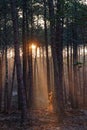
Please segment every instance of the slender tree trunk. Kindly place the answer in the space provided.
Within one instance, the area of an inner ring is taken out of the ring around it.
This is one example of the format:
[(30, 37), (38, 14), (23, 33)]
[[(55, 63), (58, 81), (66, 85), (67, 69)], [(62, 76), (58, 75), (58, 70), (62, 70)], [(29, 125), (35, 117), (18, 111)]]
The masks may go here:
[(26, 92), (27, 82), (27, 80), (26, 82), (27, 78), (27, 40), (26, 27), (26, 15), (27, 7), (27, 3), (26, 2), (28, 1), (24, 0), (23, 1), (23, 15), (22, 28), (22, 35), (23, 49), (23, 78), (25, 89)]
[(61, 86), (59, 85), (61, 81), (60, 82), (59, 75), (59, 68), (58, 64), (57, 53), (56, 54), (57, 50), (56, 52), (55, 37), (55, 19), (52, 18), (56, 18), (55, 17), (54, 13), (53, 0), (48, 0), (49, 8), (49, 12), (50, 22), (50, 26), (51, 38), (51, 42), (52, 54), (53, 58), (54, 72), (54, 100), (53, 98), (54, 102), (53, 100), (54, 103), (53, 108), (54, 106), (54, 110), (57, 114), (58, 118), (58, 122), (62, 122), (63, 118), (62, 119), (63, 110), (62, 106), (63, 108), (63, 101), (62, 103), (63, 99), (62, 95), (63, 97), (62, 93), (63, 93)]
[(28, 107), (31, 108), (33, 104), (33, 72), (32, 68), (33, 70), (32, 65), (32, 48), (29, 48), (29, 53), (28, 60), (29, 70), (28, 74), (29, 80), (29, 85), (28, 98)]
[(6, 2), (7, 1), (4, 1), (5, 3), (4, 7), (5, 5), (4, 12), (4, 35), (5, 49), (5, 80), (4, 93), (4, 112), (6, 112), (7, 114), (8, 110), (8, 63), (7, 50), (7, 42), (8, 44), (7, 35), (7, 25), (6, 27), (7, 21), (7, 15), (5, 11), (7, 11)]
[(29, 47), (28, 54), (29, 52), (28, 59), (28, 74), (29, 82), (28, 95), (28, 106), (30, 109), (33, 105), (33, 72), (32, 59), (32, 47), (31, 47), (33, 40), (33, 32), (34, 28), (33, 25), (34, 27), (33, 20), (33, 13), (32, 0), (30, 0), (30, 20), (31, 26), (30, 39)]
[(86, 59), (85, 54), (85, 44), (83, 47), (83, 107), (87, 106), (86, 105), (86, 73), (85, 70), (86, 72), (85, 61), (85, 57)]
[(72, 30), (73, 44), (73, 66), (74, 80), (74, 104), (73, 108), (77, 108), (78, 106), (77, 92), (78, 85), (77, 78), (77, 65), (78, 59), (78, 55), (77, 51), (78, 53), (77, 48), (77, 20), (76, 22), (77, 18), (77, 8), (76, 3), (77, 5), (76, 0), (74, 0), (74, 7), (73, 14), (74, 12), (74, 17), (72, 25)]
[[(69, 47), (69, 42), (70, 42), (72, 41), (70, 41), (68, 40), (69, 32), (69, 22), (68, 17), (66, 23), (67, 21), (67, 65), (68, 77), (69, 91), (69, 97), (68, 98), (70, 99), (68, 99), (71, 105), (72, 108), (73, 104), (72, 106), (73, 103), (73, 90), (72, 77), (72, 44), (70, 43), (70, 45)], [(69, 52), (70, 52), (70, 53), (69, 54)]]
[(19, 40), (19, 35), (18, 28), (19, 30), (18, 25), (18, 19), (16, 7), (16, 1), (14, 0), (10, 0), (11, 4), (11, 10), (12, 16), (13, 26), (14, 36), (14, 40), (15, 54), (15, 59), (16, 65), (17, 77), (18, 87), (20, 92), (20, 96), (21, 108), (21, 121), (24, 122), (27, 116), (27, 110), (26, 95), (25, 88), (23, 82), (23, 78), (22, 71), (21, 62), (19, 48), (19, 43), (18, 38)]
[(7, 114), (8, 110), (8, 64), (7, 51), (7, 47), (6, 45), (5, 54), (5, 63), (6, 73), (5, 78), (5, 82), (4, 95), (4, 112), (6, 112)]
[(0, 54), (0, 112), (2, 108), (2, 56)]
[(57, 57), (58, 67), (59, 75), (58, 73), (59, 83), (58, 87), (59, 95), (60, 108), (60, 112), (63, 113), (64, 113), (64, 107), (63, 92), (63, 41), (62, 37), (63, 33), (63, 25), (62, 24), (64, 23), (61, 23), (61, 19), (60, 15), (59, 15), (62, 10), (62, 4), (60, 0), (57, 0), (57, 4), (56, 19), (56, 49)]
[(11, 107), (12, 95), (14, 83), (15, 73), (15, 60), (14, 58), (14, 62), (12, 75), (12, 81), (11, 88), (9, 96), (9, 112), (11, 109)]
[(51, 90), (52, 92), (51, 88), (52, 89), (50, 85), (50, 72), (49, 63), (48, 50), (48, 42), (47, 29), (47, 24), (46, 19), (47, 15), (46, 8), (46, 0), (43, 0), (44, 4), (44, 27), (45, 31), (44, 29), (45, 42), (46, 54), (46, 58), (47, 72), (47, 84), (48, 88), (48, 92), (49, 94)]

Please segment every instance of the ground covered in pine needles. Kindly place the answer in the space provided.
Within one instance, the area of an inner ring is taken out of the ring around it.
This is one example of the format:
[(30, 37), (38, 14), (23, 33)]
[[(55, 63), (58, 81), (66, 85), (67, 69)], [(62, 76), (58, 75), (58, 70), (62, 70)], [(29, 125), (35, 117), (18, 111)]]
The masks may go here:
[(65, 116), (62, 124), (58, 124), (57, 119), (55, 114), (51, 112), (49, 112), (45, 109), (41, 109), (37, 110), (32, 110), (28, 115), (28, 119), (27, 123), (22, 126), (20, 122), (21, 118), (20, 119), (20, 115), (19, 111), (17, 114), (17, 112), (13, 112), (10, 114), (5, 114), (1, 113), (0, 116), (0, 130), (87, 130), (87, 110), (71, 110), (66, 112), (66, 116)]

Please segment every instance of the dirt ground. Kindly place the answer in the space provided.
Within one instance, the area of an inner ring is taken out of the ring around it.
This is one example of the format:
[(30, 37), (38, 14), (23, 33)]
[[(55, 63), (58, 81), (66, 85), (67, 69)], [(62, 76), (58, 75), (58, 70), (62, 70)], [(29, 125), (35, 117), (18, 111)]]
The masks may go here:
[(62, 124), (58, 124), (56, 115), (54, 113), (50, 112), (49, 112), (45, 109), (35, 109), (31, 111), (29, 115), (28, 113), (28, 120), (26, 124), (27, 125), (21, 126), (20, 121), (20, 115), (19, 111), (18, 113), (13, 112), (10, 114), (5, 114), (1, 113), (0, 116), (0, 130), (87, 130), (87, 110), (71, 110), (66, 112), (66, 116), (65, 116)]

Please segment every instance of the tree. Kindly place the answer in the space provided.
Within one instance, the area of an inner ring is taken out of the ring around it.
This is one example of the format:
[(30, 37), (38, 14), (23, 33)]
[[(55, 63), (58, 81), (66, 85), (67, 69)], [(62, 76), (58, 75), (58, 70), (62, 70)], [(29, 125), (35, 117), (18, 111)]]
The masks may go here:
[(19, 40), (18, 42), (19, 35), (18, 28), (19, 30), (18, 25), (18, 19), (16, 7), (16, 1), (14, 0), (10, 0), (11, 6), (12, 19), (13, 23), (14, 38), (15, 55), (16, 68), (17, 74), (18, 88), (20, 89), (17, 89), (21, 92), (19, 92), (20, 96), (21, 108), (21, 118), (22, 122), (26, 119), (27, 115), (27, 110), (26, 97), (25, 88), (23, 83), (23, 79), (22, 72), (21, 63), (19, 49)]
[(7, 10), (6, 1), (3, 2), (5, 2), (4, 9), (4, 36), (5, 50), (5, 66), (6, 70), (5, 75), (5, 80), (4, 93), (4, 112), (8, 113), (6, 112), (8, 112), (8, 64), (7, 51), (8, 40), (7, 39), (7, 25), (6, 27), (7, 21), (7, 12), (6, 14)]
[[(54, 17), (55, 19), (54, 11), (53, 0), (48, 0), (49, 7), (49, 11), (50, 25), (51, 39), (51, 43), (52, 55), (53, 59), (54, 73), (54, 97), (53, 95), (54, 99), (54, 110), (57, 114), (58, 118), (58, 122), (62, 122), (63, 120), (63, 115), (64, 111), (63, 104), (63, 92), (62, 83), (60, 85), (60, 81), (61, 83), (62, 81), (62, 77), (60, 77), (60, 75), (62, 76), (60, 72), (59, 69), (60, 69), (59, 64), (60, 63), (61, 63), (62, 57), (59, 57), (60, 56), (62, 55), (61, 52), (62, 54), (61, 46), (62, 44), (61, 43), (55, 44), (55, 36), (57, 32), (55, 34), (55, 21)], [(57, 28), (58, 26), (58, 29), (60, 24), (58, 20), (57, 22)], [(58, 48), (58, 44), (60, 48), (58, 49), (61, 49), (57, 51)], [(57, 35), (58, 38), (60, 38), (59, 36), (61, 35)], [(58, 61), (58, 56), (59, 58), (60, 62)], [(57, 17), (58, 19), (60, 18), (58, 17)], [(60, 12), (60, 7), (59, 10)], [(59, 2), (58, 0), (57, 2)], [(58, 11), (57, 13), (59, 13)], [(60, 31), (59, 33), (61, 33)], [(61, 42), (60, 40), (59, 42)], [(59, 54), (59, 56), (57, 55)]]
[(77, 108), (78, 106), (77, 92), (78, 83), (77, 76), (77, 67), (76, 63), (78, 62), (78, 57), (77, 53), (78, 55), (77, 50), (77, 37), (78, 39), (77, 32), (77, 4), (76, 0), (74, 0), (74, 1), (73, 5), (74, 3), (73, 9), (73, 13), (74, 17), (73, 15), (72, 27), (72, 31), (73, 45), (73, 65), (74, 79), (74, 99), (73, 104), (74, 102), (73, 107), (73, 108)]
[(1, 67), (0, 72), (0, 112), (2, 108), (2, 56), (0, 54), (0, 69)]
[(23, 49), (23, 78), (25, 89), (25, 91), (27, 86), (26, 83), (26, 78), (27, 72), (26, 74), (27, 70), (27, 51), (26, 53), (27, 49), (27, 40), (26, 27), (26, 12), (27, 8), (26, 10), (27, 6), (26, 7), (27, 3), (27, 0), (24, 1), (24, 0), (23, 1), (23, 16), (22, 29), (22, 35)]
[(63, 9), (64, 1), (62, 0), (63, 1), (57, 0), (57, 4), (56, 19), (56, 46), (57, 60), (58, 64), (59, 78), (58, 76), (59, 79), (58, 88), (57, 92), (58, 90), (60, 97), (59, 95), (60, 100), (59, 98), (60, 104), (59, 102), (60, 106), (61, 113), (65, 112), (64, 111), (64, 107), (63, 94), (63, 38), (62, 40), (63, 36)]
[(47, 13), (47, 5), (46, 7), (47, 3), (46, 5), (46, 0), (43, 0), (44, 6), (44, 36), (45, 42), (46, 54), (46, 58), (47, 72), (47, 80), (48, 92), (49, 94), (52, 90), (50, 89), (52, 89), (50, 85), (50, 74), (49, 61), (48, 48), (48, 38), (47, 25), (47, 19), (46, 21)]

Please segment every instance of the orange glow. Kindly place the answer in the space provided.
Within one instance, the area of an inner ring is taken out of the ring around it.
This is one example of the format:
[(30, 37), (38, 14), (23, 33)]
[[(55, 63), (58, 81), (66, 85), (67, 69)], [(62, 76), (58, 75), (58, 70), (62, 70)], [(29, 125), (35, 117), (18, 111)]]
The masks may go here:
[(32, 50), (35, 50), (36, 48), (36, 46), (33, 42), (31, 46)]
[(53, 110), (53, 92), (51, 91), (48, 96), (48, 100), (49, 106), (48, 104), (48, 109), (51, 113)]

